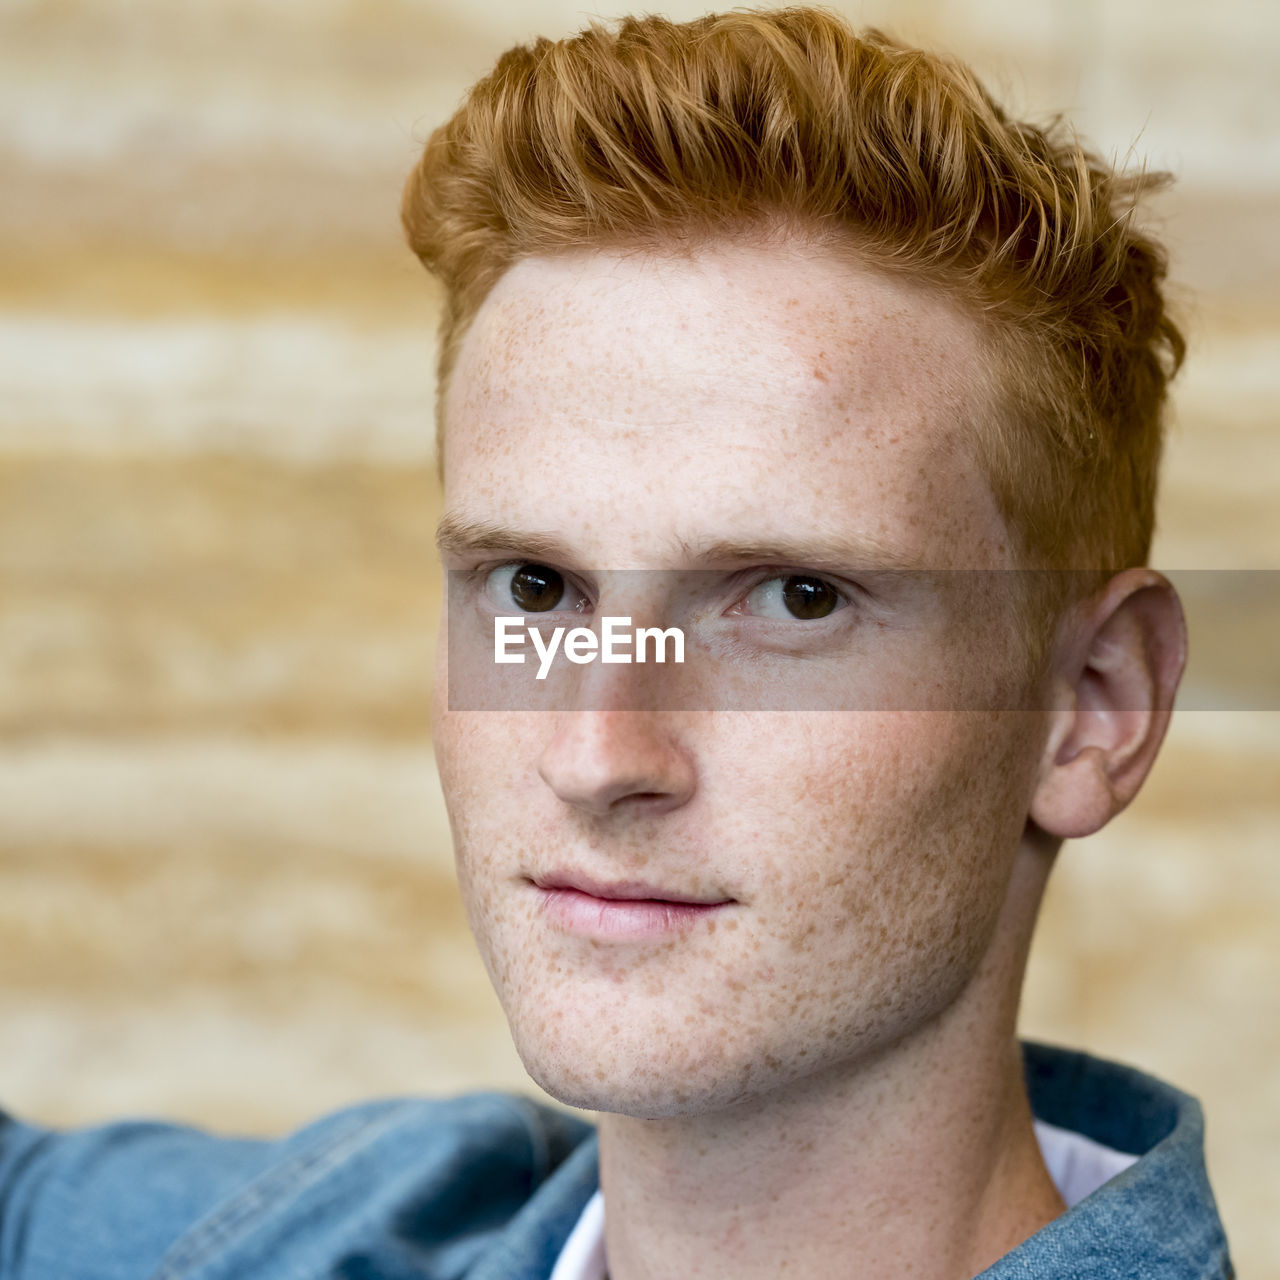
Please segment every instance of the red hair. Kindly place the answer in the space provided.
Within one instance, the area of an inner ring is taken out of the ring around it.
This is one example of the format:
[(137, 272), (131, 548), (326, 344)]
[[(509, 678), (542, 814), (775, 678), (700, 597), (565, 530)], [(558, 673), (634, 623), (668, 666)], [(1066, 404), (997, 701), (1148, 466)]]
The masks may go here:
[(1121, 174), (1087, 151), (1058, 123), (1045, 129), (1011, 119), (963, 65), (868, 31), (859, 33), (825, 10), (796, 8), (715, 14), (685, 24), (647, 16), (510, 49), (429, 140), (404, 189), (402, 216), (410, 246), (445, 288), (439, 375), (442, 394), (466, 328), (497, 279), (519, 258), (592, 244), (658, 246), (730, 233), (746, 224), (787, 225), (843, 243), (881, 268), (934, 282), (979, 318), (989, 339), (995, 412), (973, 427), (976, 453), (1029, 566), (1110, 571), (1145, 561), (1150, 546), (1167, 382), (1181, 362), (1185, 346), (1162, 297), (1165, 254), (1134, 222), (1135, 203), (1165, 175)]

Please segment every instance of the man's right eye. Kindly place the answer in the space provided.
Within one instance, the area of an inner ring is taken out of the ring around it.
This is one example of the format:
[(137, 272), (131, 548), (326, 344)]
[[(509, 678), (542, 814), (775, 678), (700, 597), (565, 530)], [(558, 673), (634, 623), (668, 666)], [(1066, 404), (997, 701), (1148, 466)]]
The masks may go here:
[[(508, 608), (512, 603), (520, 613), (538, 613), (568, 608), (576, 612), (582, 612), (584, 602), (579, 594), (566, 584), (564, 577), (556, 570), (546, 565), (533, 562), (517, 562), (498, 566), (489, 574), (488, 587), (494, 601), (502, 608)], [(566, 600), (577, 596), (577, 602), (566, 604)]]

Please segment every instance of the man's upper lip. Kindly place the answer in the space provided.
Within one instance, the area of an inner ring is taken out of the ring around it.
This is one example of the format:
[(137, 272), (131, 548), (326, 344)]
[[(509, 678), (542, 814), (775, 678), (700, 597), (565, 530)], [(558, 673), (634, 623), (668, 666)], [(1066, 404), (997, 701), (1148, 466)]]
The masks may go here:
[(533, 883), (541, 889), (571, 889), (605, 900), (652, 900), (701, 905), (715, 905), (731, 901), (727, 896), (705, 896), (671, 890), (654, 884), (634, 880), (602, 881), (577, 872), (555, 872), (533, 877)]

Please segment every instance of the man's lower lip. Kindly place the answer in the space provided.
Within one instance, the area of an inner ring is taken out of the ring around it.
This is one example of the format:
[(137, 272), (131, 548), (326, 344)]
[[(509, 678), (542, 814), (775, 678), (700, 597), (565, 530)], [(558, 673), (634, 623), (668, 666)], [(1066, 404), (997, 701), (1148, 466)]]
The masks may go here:
[(650, 899), (602, 899), (571, 888), (538, 888), (542, 909), (551, 922), (569, 932), (621, 940), (633, 940), (669, 936), (686, 930), (733, 904), (729, 901), (709, 904), (682, 903)]

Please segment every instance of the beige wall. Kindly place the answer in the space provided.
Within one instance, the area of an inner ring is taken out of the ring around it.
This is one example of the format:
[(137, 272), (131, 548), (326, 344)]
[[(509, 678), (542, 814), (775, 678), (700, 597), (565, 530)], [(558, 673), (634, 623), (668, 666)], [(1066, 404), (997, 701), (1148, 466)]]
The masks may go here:
[[(254, 1129), (276, 1129), (353, 1098), (392, 1091), (525, 1085), (460, 914), (426, 728), (436, 592), (429, 420), (434, 292), (398, 241), (397, 190), (423, 136), (506, 43), (578, 24), (577, 3), (446, 4), (53, 0), (0, 9), (0, 968), (0, 1097), (15, 1111), (64, 1123), (141, 1110)], [(1100, 146), (1176, 169), (1182, 183), (1160, 206), (1193, 333), (1192, 363), (1180, 388), (1156, 563), (1166, 568), (1279, 567), (1280, 256), (1273, 239), (1280, 212), (1280, 9), (1244, 0), (1205, 5), (1091, 0), (917, 0), (846, 7), (853, 15), (968, 56), (1023, 110), (1067, 109)], [(1134, 1061), (1201, 1095), (1207, 1105), (1211, 1168), (1243, 1275), (1280, 1275), (1280, 959), (1277, 947), (1280, 712), (1183, 713), (1148, 790), (1104, 835), (1064, 851), (1031, 969), (1025, 1030)], [(1198, 689), (1275, 652), (1274, 609), (1207, 639)]]

